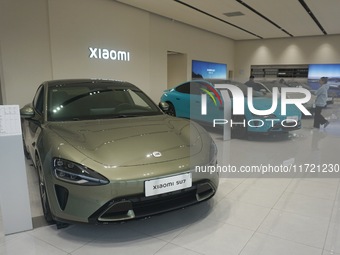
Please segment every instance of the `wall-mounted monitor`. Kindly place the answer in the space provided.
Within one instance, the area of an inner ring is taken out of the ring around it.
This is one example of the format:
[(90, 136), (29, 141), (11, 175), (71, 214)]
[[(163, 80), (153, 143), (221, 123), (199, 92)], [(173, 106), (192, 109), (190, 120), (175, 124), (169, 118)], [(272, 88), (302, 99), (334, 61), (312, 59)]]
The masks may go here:
[(328, 77), (328, 83), (333, 87), (337, 85), (339, 85), (340, 87), (340, 64), (311, 64), (309, 65), (308, 76), (308, 83), (311, 88), (311, 89), (315, 90), (319, 88), (319, 79), (324, 76), (324, 77)]
[(195, 79), (203, 78), (206, 79), (227, 79), (227, 64), (218, 63), (201, 61), (196, 60), (192, 60), (192, 78)]

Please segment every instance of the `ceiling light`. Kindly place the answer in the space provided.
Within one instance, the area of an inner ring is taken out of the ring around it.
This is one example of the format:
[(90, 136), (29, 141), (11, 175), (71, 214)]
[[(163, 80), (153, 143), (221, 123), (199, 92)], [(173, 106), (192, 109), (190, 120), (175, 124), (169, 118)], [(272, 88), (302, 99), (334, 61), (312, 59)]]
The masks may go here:
[(245, 14), (239, 11), (235, 11), (237, 12), (232, 12), (224, 13), (222, 14), (228, 17), (233, 17), (242, 16)]

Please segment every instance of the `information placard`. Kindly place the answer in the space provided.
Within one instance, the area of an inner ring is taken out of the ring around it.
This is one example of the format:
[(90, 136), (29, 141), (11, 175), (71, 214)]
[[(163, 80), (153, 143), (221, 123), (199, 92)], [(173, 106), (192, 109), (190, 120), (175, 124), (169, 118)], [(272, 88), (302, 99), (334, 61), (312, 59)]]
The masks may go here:
[(0, 136), (2, 136), (21, 135), (20, 114), (19, 106), (17, 105), (1, 105), (0, 108)]

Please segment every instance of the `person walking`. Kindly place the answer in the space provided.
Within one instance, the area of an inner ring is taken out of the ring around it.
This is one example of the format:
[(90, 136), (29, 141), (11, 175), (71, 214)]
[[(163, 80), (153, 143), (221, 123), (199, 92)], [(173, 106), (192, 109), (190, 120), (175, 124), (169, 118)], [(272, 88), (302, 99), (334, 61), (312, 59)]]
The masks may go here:
[(325, 119), (321, 113), (323, 108), (327, 105), (327, 101), (329, 85), (327, 84), (328, 80), (328, 77), (321, 77), (319, 81), (320, 85), (320, 87), (316, 92), (315, 106), (314, 121), (314, 128), (320, 128), (320, 124), (321, 126), (322, 124), (325, 129), (328, 125), (330, 123)]

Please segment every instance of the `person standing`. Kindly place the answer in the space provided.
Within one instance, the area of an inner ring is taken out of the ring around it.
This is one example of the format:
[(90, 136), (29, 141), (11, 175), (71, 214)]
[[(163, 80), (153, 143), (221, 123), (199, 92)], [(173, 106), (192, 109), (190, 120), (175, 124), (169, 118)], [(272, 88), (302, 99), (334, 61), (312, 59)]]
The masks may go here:
[(325, 129), (329, 123), (322, 115), (321, 113), (323, 108), (327, 105), (327, 101), (329, 85), (327, 84), (328, 80), (328, 77), (321, 77), (319, 81), (320, 85), (320, 87), (316, 92), (315, 108), (314, 119), (314, 128), (320, 128), (320, 125), (324, 125)]
[(250, 79), (246, 82), (245, 81), (245, 85), (249, 86), (247, 87), (253, 87), (251, 86), (255, 83), (254, 78), (255, 78), (254, 75), (252, 75), (248, 78)]

